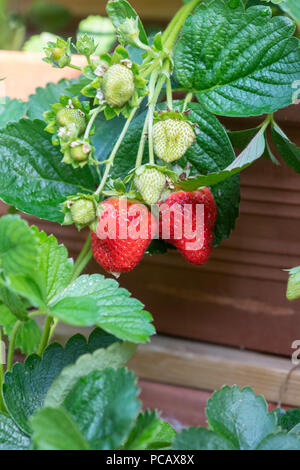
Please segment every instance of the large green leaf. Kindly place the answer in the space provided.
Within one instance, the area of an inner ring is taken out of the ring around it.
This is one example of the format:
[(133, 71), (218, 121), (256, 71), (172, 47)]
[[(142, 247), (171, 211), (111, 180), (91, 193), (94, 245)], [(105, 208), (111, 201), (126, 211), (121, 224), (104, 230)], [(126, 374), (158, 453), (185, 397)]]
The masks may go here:
[(58, 298), (53, 299), (51, 303), (51, 311), (53, 316), (66, 323), (78, 326), (89, 326), (96, 325), (123, 340), (136, 343), (148, 341), (150, 336), (155, 333), (155, 329), (151, 323), (152, 317), (149, 313), (143, 310), (143, 304), (139, 301), (131, 297), (129, 292), (125, 289), (120, 288), (117, 282), (112, 279), (106, 279), (103, 275), (95, 274), (90, 276), (86, 275), (82, 275), (72, 284), (63, 291)]
[(172, 441), (176, 433), (169, 425), (161, 420), (157, 411), (144, 410), (146, 412), (140, 413), (136, 421), (124, 446), (124, 449), (129, 450), (133, 450), (162, 449), (170, 447)]
[(273, 124), (271, 129), (272, 137), (274, 143), (278, 151), (288, 166), (293, 169), (298, 173), (300, 173), (300, 148), (290, 141), (288, 137), (284, 133), (277, 124)]
[(200, 428), (191, 427), (182, 431), (175, 437), (172, 448), (175, 450), (235, 450), (236, 448), (227, 440), (223, 437), (205, 428), (200, 427)]
[(31, 418), (30, 423), (32, 430), (33, 430), (32, 439), (35, 446), (38, 450), (89, 450), (90, 448), (88, 443), (84, 438), (71, 416), (63, 409), (44, 408), (40, 410)]
[(300, 450), (300, 438), (296, 434), (278, 433), (266, 437), (262, 441), (257, 448), (257, 450)]
[(43, 119), (43, 113), (51, 109), (51, 105), (59, 102), (61, 95), (69, 94), (67, 89), (73, 84), (73, 80), (70, 81), (65, 79), (61, 79), (57, 84), (52, 83), (48, 83), (44, 88), (40, 87), (36, 89), (34, 94), (30, 95), (28, 102), (28, 109), (27, 114), (29, 118), (34, 119)]
[(3, 394), (7, 409), (14, 420), (21, 429), (26, 433), (30, 434), (31, 430), (28, 421), (29, 417), (33, 415), (36, 410), (43, 407), (44, 401), (49, 388), (53, 382), (67, 365), (74, 363), (82, 355), (91, 352), (102, 347), (102, 340), (103, 336), (96, 331), (91, 336), (89, 343), (82, 335), (75, 335), (69, 340), (64, 348), (57, 343), (51, 344), (45, 351), (42, 358), (34, 354), (27, 357), (24, 364), (16, 363), (11, 372), (7, 372), (5, 376), (5, 382), (3, 388)]
[(141, 404), (137, 398), (139, 390), (136, 384), (136, 379), (131, 372), (124, 369), (105, 369), (102, 371), (93, 371), (84, 378), (79, 379), (64, 401), (63, 405), (72, 416), (85, 438), (90, 444), (92, 449), (99, 450), (111, 450), (118, 449), (127, 437), (129, 433), (133, 423), (140, 409)]
[(295, 426), (300, 424), (300, 409), (291, 409), (286, 411), (282, 409), (277, 409), (272, 412), (275, 412), (276, 414), (279, 426), (281, 426), (282, 429), (287, 431), (291, 431)]
[(298, 39), (294, 37), (295, 25), (289, 18), (277, 16), (271, 19), (271, 9), (266, 6), (255, 6), (245, 10), (242, 1), (233, 2), (229, 0), (207, 0), (200, 4), (195, 13), (188, 18), (182, 30), (175, 51), (175, 73), (178, 80), (185, 89), (196, 93), (199, 101), (215, 114), (231, 116), (248, 116), (269, 113), (292, 104), (292, 83), (300, 77), (300, 52)]
[(32, 229), (38, 238), (40, 247), (38, 269), (43, 283), (45, 287), (45, 301), (48, 302), (68, 285), (73, 271), (73, 260), (68, 257), (68, 251), (64, 245), (59, 245), (57, 240), (53, 235), (47, 236), (46, 232), (39, 232), (36, 227), (32, 227)]
[(116, 29), (128, 18), (138, 19), (139, 37), (141, 42), (147, 45), (148, 43), (148, 39), (145, 31), (141, 21), (137, 14), (128, 1), (124, 0), (109, 0), (107, 4), (106, 9), (108, 15), (112, 21)]
[(15, 99), (11, 99), (7, 97), (2, 100), (1, 96), (0, 99), (0, 129), (4, 127), (9, 123), (16, 121), (24, 117), (27, 111), (27, 103), (25, 103), (20, 100)]
[(0, 451), (7, 450), (28, 450), (30, 447), (30, 439), (20, 430), (12, 419), (8, 416), (6, 414), (0, 413)]
[(45, 401), (45, 406), (53, 407), (57, 407), (61, 405), (66, 397), (78, 380), (95, 370), (102, 370), (108, 367), (113, 368), (117, 368), (125, 365), (136, 350), (136, 346), (132, 343), (122, 343), (116, 342), (105, 349), (103, 348), (97, 350), (91, 354), (85, 354), (79, 357), (75, 364), (72, 364), (64, 368), (61, 373), (53, 383), (48, 392)]
[[(27, 355), (33, 353), (37, 348), (40, 342), (41, 337), (41, 333), (39, 327), (36, 322), (32, 319), (28, 319), (21, 324), (18, 329), (15, 341), (15, 347), (21, 350), (21, 352)], [(17, 321), (17, 317), (10, 312), (6, 306), (0, 304), (0, 324), (3, 328), (4, 332), (10, 339), (12, 334), (13, 328)]]
[[(7, 274), (16, 274), (20, 273), (25, 274), (30, 272), (35, 269), (38, 255), (38, 248), (36, 235), (32, 232), (27, 223), (18, 216), (14, 215), (7, 215), (0, 218), (0, 264), (6, 275)], [(5, 175), (2, 176), (4, 179)]]
[(234, 161), (223, 170), (205, 175), (198, 176), (194, 178), (190, 178), (183, 181), (178, 186), (187, 191), (192, 191), (197, 189), (201, 186), (210, 186), (218, 183), (242, 171), (262, 156), (265, 150), (266, 142), (265, 143), (264, 129), (260, 129), (259, 131), (242, 152)]
[(79, 192), (88, 193), (94, 190), (97, 178), (92, 167), (87, 167), (80, 169), (73, 169), (71, 165), (61, 163), (62, 155), (57, 147), (52, 146), (50, 134), (44, 131), (45, 123), (38, 120), (23, 119), (17, 123), (9, 125), (0, 131), (0, 198), (5, 202), (13, 205), (20, 210), (38, 217), (62, 223), (64, 217), (61, 211), (60, 205), (68, 196)]
[(209, 427), (219, 435), (231, 443), (236, 449), (247, 450), (256, 449), (260, 442), (267, 436), (278, 431), (277, 422), (275, 415), (268, 412), (266, 402), (262, 396), (255, 396), (253, 391), (248, 387), (240, 389), (236, 386), (231, 387), (225, 386), (219, 391), (215, 392), (209, 400), (206, 411)]
[(280, 4), (280, 8), (290, 15), (291, 17), (295, 19), (298, 24), (300, 25), (300, 5), (299, 0), (285, 0)]

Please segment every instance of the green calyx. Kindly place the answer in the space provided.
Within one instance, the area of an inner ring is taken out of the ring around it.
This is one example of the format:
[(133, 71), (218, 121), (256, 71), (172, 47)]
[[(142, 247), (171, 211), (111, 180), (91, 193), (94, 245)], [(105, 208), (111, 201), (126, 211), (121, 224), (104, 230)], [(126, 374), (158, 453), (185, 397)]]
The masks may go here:
[(61, 38), (57, 38), (56, 42), (48, 42), (47, 47), (44, 49), (46, 56), (43, 60), (48, 63), (52, 64), (55, 68), (63, 68), (71, 63), (71, 37), (66, 41)]
[(180, 121), (188, 122), (191, 126), (195, 125), (193, 123), (189, 122), (189, 118), (188, 118), (190, 111), (188, 110), (182, 113), (177, 110), (173, 110), (161, 111), (163, 110), (156, 112), (155, 111), (153, 120), (155, 124), (156, 123), (161, 121), (165, 121), (169, 119)]
[(79, 230), (87, 226), (93, 225), (97, 218), (98, 199), (95, 195), (91, 195), (78, 194), (77, 196), (73, 196), (68, 198), (68, 200), (63, 203), (63, 208), (62, 210), (65, 214), (63, 225), (75, 224)]

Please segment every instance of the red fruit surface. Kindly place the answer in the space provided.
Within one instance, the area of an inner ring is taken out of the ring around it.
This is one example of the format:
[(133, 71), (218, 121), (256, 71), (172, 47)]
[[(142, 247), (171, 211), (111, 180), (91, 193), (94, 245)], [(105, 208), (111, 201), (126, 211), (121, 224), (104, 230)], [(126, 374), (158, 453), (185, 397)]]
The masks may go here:
[[(160, 203), (160, 218), (159, 223), (160, 237), (177, 248), (187, 261), (196, 265), (203, 265), (207, 262), (212, 252), (214, 226), (217, 215), (217, 207), (212, 194), (208, 187), (192, 192), (179, 191), (171, 194), (164, 202)], [(200, 242), (201, 237), (196, 229), (197, 218), (197, 214), (196, 210), (197, 204), (204, 205), (204, 225), (202, 228), (204, 237), (202, 247)], [(184, 206), (190, 204), (191, 216), (189, 220), (192, 226), (191, 228), (194, 234), (193, 238), (188, 238), (185, 234), (184, 224), (183, 220), (187, 210)], [(169, 238), (163, 237), (163, 220), (167, 221), (167, 225), (169, 222)], [(179, 216), (174, 216), (173, 212), (167, 213), (171, 207), (177, 204), (179, 209)], [(201, 247), (197, 249), (191, 249), (191, 244), (198, 242)], [(181, 224), (182, 235), (180, 239), (175, 239), (176, 234), (181, 233), (178, 228)]]
[(155, 233), (157, 226), (154, 218), (145, 205), (123, 199), (120, 206), (121, 199), (115, 198), (111, 198), (101, 203), (103, 209), (98, 220), (97, 234), (91, 230), (92, 249), (93, 255), (96, 261), (107, 271), (116, 275), (120, 273), (132, 271), (135, 268), (142, 258)]

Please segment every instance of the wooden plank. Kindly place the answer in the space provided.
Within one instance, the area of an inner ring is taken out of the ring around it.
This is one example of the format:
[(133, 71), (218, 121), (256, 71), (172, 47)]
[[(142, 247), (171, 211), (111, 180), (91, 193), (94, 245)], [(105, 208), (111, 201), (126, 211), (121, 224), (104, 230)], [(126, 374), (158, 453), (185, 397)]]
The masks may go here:
[[(134, 7), (142, 18), (148, 20), (166, 21), (170, 19), (182, 5), (182, 0), (163, 0), (165, 1), (157, 0), (146, 1), (144, 0), (130, 0), (131, 5)], [(56, 0), (56, 2), (70, 9), (73, 15), (83, 17), (91, 14), (106, 15), (105, 8), (108, 0), (85, 0), (84, 2), (81, 0)], [(22, 2), (18, 2), (17, 8), (26, 11), (32, 0), (23, 0)]]
[(217, 390), (225, 384), (230, 385), (236, 384), (241, 387), (246, 386), (251, 386), (257, 394), (263, 394), (266, 399), (276, 403), (280, 401), (285, 404), (293, 406), (300, 406), (300, 370), (296, 369), (291, 373), (286, 387), (283, 386), (293, 366), (290, 360), (273, 356), (203, 343), (189, 341), (163, 336), (153, 337), (150, 344), (140, 345), (137, 352), (130, 361), (128, 365), (140, 378), (169, 384), (208, 390)]
[[(145, 380), (140, 380), (139, 383), (141, 390), (140, 398), (143, 405), (143, 409), (158, 409), (161, 413), (161, 417), (171, 425), (176, 431), (180, 431), (183, 427), (192, 426), (207, 426), (207, 420), (205, 412), (208, 399), (212, 396), (212, 391), (200, 390), (186, 387), (178, 386)], [(268, 403), (268, 407), (269, 411), (275, 408), (278, 404)], [(283, 406), (286, 409), (290, 407)]]

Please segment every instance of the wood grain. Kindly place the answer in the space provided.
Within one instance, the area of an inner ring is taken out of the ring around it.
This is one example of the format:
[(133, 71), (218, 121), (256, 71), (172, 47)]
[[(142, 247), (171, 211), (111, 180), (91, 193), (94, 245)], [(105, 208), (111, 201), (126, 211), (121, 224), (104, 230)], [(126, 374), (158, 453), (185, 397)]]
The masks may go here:
[(208, 390), (217, 390), (225, 384), (231, 386), (236, 383), (239, 387), (251, 386), (257, 394), (263, 394), (266, 399), (276, 403), (280, 401), (285, 404), (295, 406), (300, 406), (300, 369), (293, 370), (283, 393), (283, 385), (293, 366), (290, 360), (273, 356), (203, 343), (159, 336), (153, 338), (149, 344), (140, 345), (137, 352), (130, 361), (128, 365), (140, 378), (169, 384)]

